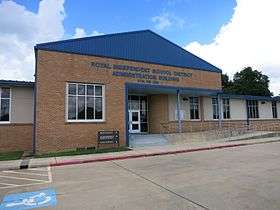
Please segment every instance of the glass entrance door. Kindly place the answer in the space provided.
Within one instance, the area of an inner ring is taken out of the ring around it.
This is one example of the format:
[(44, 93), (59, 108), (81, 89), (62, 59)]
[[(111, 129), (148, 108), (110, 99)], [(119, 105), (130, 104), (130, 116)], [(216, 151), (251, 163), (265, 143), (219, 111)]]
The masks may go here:
[(140, 111), (138, 110), (129, 110), (129, 132), (132, 133), (139, 133), (140, 131)]
[(129, 132), (132, 133), (148, 133), (148, 100), (147, 96), (143, 95), (130, 95), (129, 94), (128, 99), (129, 125)]

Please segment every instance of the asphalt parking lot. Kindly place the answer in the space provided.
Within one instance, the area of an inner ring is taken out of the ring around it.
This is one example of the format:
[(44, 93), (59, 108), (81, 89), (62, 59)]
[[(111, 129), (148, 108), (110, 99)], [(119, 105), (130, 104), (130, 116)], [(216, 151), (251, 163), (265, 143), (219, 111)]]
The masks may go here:
[(57, 209), (171, 209), (280, 209), (280, 142), (247, 146), (180, 154), (106, 162), (56, 167), (52, 168), (48, 173), (52, 179), (47, 182), (34, 185), (18, 186), (12, 186), (0, 189), (0, 199), (5, 201), (5, 196), (12, 194), (50, 189), (56, 200), (48, 208)]

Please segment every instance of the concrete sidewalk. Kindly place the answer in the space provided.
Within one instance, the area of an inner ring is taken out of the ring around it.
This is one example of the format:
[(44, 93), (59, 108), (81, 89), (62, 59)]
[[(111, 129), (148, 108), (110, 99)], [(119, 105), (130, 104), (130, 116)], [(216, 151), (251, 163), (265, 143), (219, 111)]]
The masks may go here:
[[(280, 141), (280, 137), (270, 137), (272, 138), (258, 139), (247, 140), (239, 141), (226, 141), (228, 142), (220, 141), (204, 142), (196, 143), (192, 143), (177, 145), (154, 146), (150, 147), (143, 147), (134, 149), (130, 151), (96, 154), (92, 154), (75, 156), (68, 156), (48, 158), (31, 158), (29, 161), (28, 167), (31, 168), (68, 165), (85, 163), (117, 160), (135, 158), (154, 156), (161, 155), (175, 154), (191, 152), (207, 150), (219, 149), (232, 147), (253, 145), (256, 144), (262, 144), (267, 143), (276, 142)], [(13, 170), (20, 169), (20, 166), (23, 160), (16, 160), (14, 161), (0, 161), (0, 170)]]

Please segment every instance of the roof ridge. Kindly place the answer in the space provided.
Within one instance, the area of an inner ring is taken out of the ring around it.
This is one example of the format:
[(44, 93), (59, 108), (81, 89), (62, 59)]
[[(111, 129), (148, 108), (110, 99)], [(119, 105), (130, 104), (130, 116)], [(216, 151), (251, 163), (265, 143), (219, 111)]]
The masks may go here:
[(120, 32), (108, 34), (99, 35), (95, 36), (90, 36), (78, 38), (67, 39), (63, 40), (47, 42), (43, 43), (36, 44), (35, 49), (38, 46), (44, 46), (49, 44), (64, 43), (76, 41), (81, 40), (85, 40), (97, 38), (104, 37), (109, 37), (119, 35), (131, 34), (135, 33), (152, 32), (150, 29), (143, 29), (145, 30), (140, 30), (124, 32)]
[(188, 53), (197, 58), (205, 62), (213, 67), (219, 69), (217, 70), (221, 70), (221, 69), (210, 63), (196, 55), (190, 52), (177, 44), (173, 42), (158, 34), (151, 30), (148, 30), (151, 32), (155, 35), (166, 41), (170, 43), (174, 46), (180, 49), (180, 50), (184, 50), (183, 51)]

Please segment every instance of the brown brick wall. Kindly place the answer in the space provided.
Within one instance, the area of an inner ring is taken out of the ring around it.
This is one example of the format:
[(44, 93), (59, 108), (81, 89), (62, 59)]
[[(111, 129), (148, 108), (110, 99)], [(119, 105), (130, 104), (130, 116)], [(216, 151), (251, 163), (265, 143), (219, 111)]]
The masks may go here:
[(152, 133), (160, 133), (160, 131), (161, 127), (159, 122), (167, 122), (168, 120), (168, 95), (165, 95), (162, 94), (158, 95), (153, 95), (149, 96), (149, 114), (148, 112), (149, 120), (149, 132)]
[[(182, 132), (192, 132), (207, 131), (217, 129), (219, 129), (219, 122), (217, 121), (183, 121), (182, 124)], [(280, 131), (280, 122), (279, 118), (274, 120), (250, 120), (249, 127), (249, 129), (259, 131)], [(246, 128), (247, 126), (247, 121), (245, 120), (228, 120), (226, 121), (222, 121), (222, 128), (227, 129), (231, 128), (232, 129), (239, 129)], [(176, 121), (169, 121), (171, 122), (160, 123), (161, 127), (160, 132), (163, 133), (176, 133), (177, 131), (178, 122)]]
[(4, 125), (0, 125), (0, 152), (3, 151), (32, 151), (32, 131), (33, 125), (31, 124), (2, 124)]
[[(219, 73), (215, 73), (181, 68), (151, 64), (91, 56), (87, 56), (64, 53), (44, 51), (38, 50), (37, 73), (36, 130), (37, 151), (41, 152), (61, 150), (70, 148), (96, 146), (96, 139), (97, 131), (102, 130), (110, 130), (115, 129), (120, 131), (121, 145), (125, 145), (125, 82), (138, 82), (138, 79), (112, 76), (112, 71), (98, 68), (94, 68), (90, 66), (90, 62), (97, 62), (145, 67), (174, 71), (187, 71), (192, 73), (192, 77), (180, 78), (180, 82), (170, 81), (162, 82), (161, 85), (170, 85), (186, 87), (217, 89), (221, 89), (221, 78)], [(65, 94), (67, 82), (96, 83), (100, 83), (105, 85), (106, 119), (105, 123), (67, 123), (65, 120)]]

